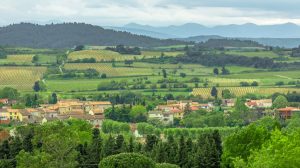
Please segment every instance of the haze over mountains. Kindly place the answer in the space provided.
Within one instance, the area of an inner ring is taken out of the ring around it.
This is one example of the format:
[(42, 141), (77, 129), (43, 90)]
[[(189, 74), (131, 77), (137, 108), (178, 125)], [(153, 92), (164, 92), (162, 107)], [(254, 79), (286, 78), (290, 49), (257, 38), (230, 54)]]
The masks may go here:
[(116, 45), (120, 44), (144, 47), (150, 47), (166, 45), (173, 45), (182, 44), (190, 42), (203, 42), (209, 39), (236, 38), (242, 40), (252, 40), (268, 46), (277, 46), (291, 48), (299, 46), (300, 42), (300, 26), (290, 23), (278, 25), (261, 26), (253, 24), (235, 25), (226, 25), (222, 26), (208, 27), (198, 24), (190, 23), (179, 26), (153, 27), (153, 26), (135, 24), (135, 23), (128, 24), (122, 27), (103, 27), (80, 23), (66, 23), (41, 25), (26, 23), (16, 24), (3, 27), (0, 27), (0, 45), (19, 46), (23, 47), (46, 48), (68, 48), (78, 44), (95, 45)]
[(231, 38), (246, 39), (256, 41), (265, 45), (277, 46), (284, 47), (297, 47), (300, 43), (300, 26), (293, 23), (280, 24), (276, 25), (258, 25), (250, 23), (239, 25), (226, 25), (210, 27), (204, 26), (200, 24), (194, 23), (188, 23), (183, 25), (175, 26), (156, 27), (147, 25), (142, 25), (134, 23), (130, 23), (122, 27), (107, 27), (117, 30), (130, 32), (136, 34), (144, 35), (163, 39), (170, 38), (174, 38), (189, 41), (194, 41), (198, 42), (205, 41), (211, 38), (222, 38), (227, 37)]

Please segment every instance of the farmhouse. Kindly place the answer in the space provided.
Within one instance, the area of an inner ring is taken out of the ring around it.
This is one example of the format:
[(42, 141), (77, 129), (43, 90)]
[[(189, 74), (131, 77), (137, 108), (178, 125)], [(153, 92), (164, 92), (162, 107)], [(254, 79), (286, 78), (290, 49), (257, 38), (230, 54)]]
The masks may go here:
[(247, 107), (252, 108), (268, 108), (272, 107), (272, 99), (263, 99), (259, 100), (247, 100), (245, 104)]
[(0, 104), (4, 104), (5, 105), (9, 104), (9, 100), (7, 99), (0, 99)]
[(300, 113), (300, 109), (299, 108), (291, 107), (287, 107), (278, 109), (277, 110), (279, 113), (280, 118), (283, 119), (290, 119), (294, 113)]
[(171, 112), (167, 112), (156, 110), (152, 110), (154, 111), (149, 111), (148, 114), (149, 119), (156, 119), (164, 123), (165, 124), (172, 124), (174, 120), (174, 114)]
[(223, 99), (222, 101), (222, 105), (226, 107), (233, 107), (235, 104), (235, 99)]

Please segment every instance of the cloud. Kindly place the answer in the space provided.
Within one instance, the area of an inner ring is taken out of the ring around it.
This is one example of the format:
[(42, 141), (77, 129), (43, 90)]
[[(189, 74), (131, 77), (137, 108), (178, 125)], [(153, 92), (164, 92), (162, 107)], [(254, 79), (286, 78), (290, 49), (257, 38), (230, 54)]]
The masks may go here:
[(46, 22), (50, 20), (58, 20), (68, 22), (85, 22), (100, 25), (123, 25), (132, 22), (153, 25), (160, 25), (181, 24), (189, 22), (194, 22), (206, 25), (233, 24), (241, 24), (250, 22), (258, 24), (273, 24), (289, 22), (300, 24), (300, 13), (298, 9), (300, 2), (297, 0), (276, 0), (268, 1), (254, 0), (241, 2), (241, 0), (189, 0), (185, 1), (181, 0), (42, 0), (0, 0), (0, 24), (5, 24), (16, 23), (24, 21)]

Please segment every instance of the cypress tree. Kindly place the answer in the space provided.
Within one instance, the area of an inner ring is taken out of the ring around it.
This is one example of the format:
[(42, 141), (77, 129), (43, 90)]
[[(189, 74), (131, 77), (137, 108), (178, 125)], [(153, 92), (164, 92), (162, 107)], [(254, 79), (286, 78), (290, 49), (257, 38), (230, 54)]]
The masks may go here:
[(114, 145), (114, 154), (118, 154), (127, 151), (123, 148), (125, 148), (125, 144), (123, 143), (125, 143), (123, 135), (122, 136), (121, 134), (117, 136), (116, 141)]
[(179, 140), (177, 158), (177, 164), (181, 167), (185, 167), (188, 161), (188, 154), (185, 141), (184, 136), (181, 135)]
[(221, 137), (218, 130), (214, 130), (213, 135), (212, 134), (215, 143), (218, 154), (219, 161), (217, 162), (221, 163), (221, 157), (223, 152), (222, 147), (222, 142)]
[(157, 137), (154, 135), (147, 135), (146, 139), (145, 152), (151, 152), (152, 151), (154, 146), (157, 142)]
[(33, 130), (30, 130), (29, 132), (25, 137), (23, 141), (23, 149), (27, 152), (32, 152), (33, 150), (33, 145), (31, 139), (32, 141), (33, 135)]
[(130, 153), (134, 151), (134, 146), (133, 137), (131, 136), (129, 140), (128, 151), (129, 153), (130, 151)]
[(103, 148), (102, 157), (106, 157), (114, 154), (114, 149), (115, 139), (111, 136), (113, 135), (109, 135), (109, 137), (106, 141)]
[(88, 151), (88, 163), (91, 165), (96, 165), (94, 166), (89, 166), (92, 167), (97, 167), (97, 165), (100, 161), (101, 159), (102, 143), (102, 139), (100, 135), (100, 132), (98, 128), (94, 128), (93, 131), (92, 143), (90, 145)]
[(77, 146), (77, 150), (79, 154), (78, 155), (77, 160), (79, 164), (79, 167), (84, 168), (84, 167), (88, 167), (90, 166), (86, 165), (88, 163), (87, 159), (88, 160), (87, 143), (83, 144), (85, 145), (80, 144)]
[(3, 141), (3, 142), (0, 148), (0, 158), (3, 159), (9, 159), (11, 157), (10, 153), (10, 149), (9, 142), (10, 141), (7, 140)]
[(165, 157), (166, 159), (166, 155), (165, 146), (164, 148), (165, 144), (164, 143), (160, 141), (155, 147), (155, 158), (156, 162), (160, 163), (164, 163), (166, 161)]
[(178, 147), (177, 149), (177, 144), (174, 139), (172, 135), (171, 135), (169, 136), (168, 137), (168, 138), (166, 146), (166, 156), (167, 154), (166, 158), (166, 162), (169, 163), (175, 164), (176, 162), (177, 151)]

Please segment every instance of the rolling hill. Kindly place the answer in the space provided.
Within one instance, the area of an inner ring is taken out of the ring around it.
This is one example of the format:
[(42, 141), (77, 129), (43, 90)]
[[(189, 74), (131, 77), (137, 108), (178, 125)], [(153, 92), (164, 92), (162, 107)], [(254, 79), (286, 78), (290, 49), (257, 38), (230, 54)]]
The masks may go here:
[(50, 25), (39, 25), (27, 23), (21, 23), (19, 24), (15, 24), (0, 28), (0, 45), (9, 46), (31, 47), (34, 48), (68, 48), (73, 47), (80, 44), (89, 45), (106, 45), (108, 46), (121, 44), (130, 46), (147, 47), (152, 47), (170, 45), (174, 45), (183, 44), (187, 43), (177, 40), (162, 40), (142, 35), (137, 35), (126, 32), (118, 31), (107, 29), (101, 27), (88, 24), (80, 23), (48, 24)]

